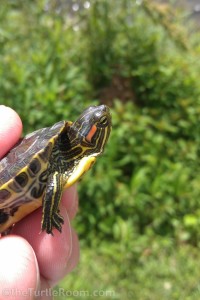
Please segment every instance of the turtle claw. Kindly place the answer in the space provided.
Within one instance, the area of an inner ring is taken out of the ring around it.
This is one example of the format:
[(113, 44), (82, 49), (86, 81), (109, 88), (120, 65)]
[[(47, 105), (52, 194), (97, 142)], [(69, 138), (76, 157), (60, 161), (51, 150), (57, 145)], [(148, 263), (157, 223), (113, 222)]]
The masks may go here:
[(52, 216), (45, 220), (45, 222), (42, 222), (42, 231), (46, 231), (48, 234), (52, 234), (53, 235), (52, 229), (53, 230), (54, 228), (57, 229), (61, 234), (62, 230), (62, 224), (64, 224), (64, 221), (62, 216), (57, 212), (52, 215)]
[(62, 216), (58, 213), (58, 212), (54, 214), (52, 218), (52, 225), (55, 229), (56, 228), (61, 234), (62, 228), (61, 224), (64, 224), (64, 221)]

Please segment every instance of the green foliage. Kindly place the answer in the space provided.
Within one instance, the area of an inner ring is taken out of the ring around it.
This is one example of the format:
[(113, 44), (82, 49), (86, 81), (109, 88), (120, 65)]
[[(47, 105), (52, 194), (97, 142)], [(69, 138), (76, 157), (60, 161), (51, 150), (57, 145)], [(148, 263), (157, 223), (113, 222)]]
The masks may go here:
[[(38, 1), (38, 3), (31, 6), (25, 2), (24, 4), (15, 6), (11, 9), (8, 5), (4, 5), (1, 20), (1, 46), (0, 55), (1, 59), (0, 72), (2, 79), (0, 82), (0, 102), (14, 107), (19, 113), (24, 121), (25, 131), (29, 131), (53, 123), (58, 120), (71, 118), (81, 112), (87, 103), (87, 94), (90, 88), (83, 70), (83, 64), (79, 59), (77, 52), (77, 48), (81, 51), (82, 44), (79, 32), (73, 31), (63, 20), (61, 16), (46, 14), (43, 9), (44, 1)], [(70, 103), (73, 98), (73, 104)]]
[[(188, 137), (184, 139), (178, 132), (180, 130), (178, 120), (176, 126), (172, 123), (171, 114), (165, 113), (157, 118), (151, 114), (151, 109), (139, 109), (131, 103), (123, 105), (118, 101), (113, 110), (113, 129), (112, 136), (104, 157), (98, 163), (95, 169), (90, 172), (79, 187), (83, 200), (81, 204), (80, 227), (84, 234), (91, 225), (93, 233), (89, 234), (94, 243), (97, 229), (99, 237), (113, 239), (119, 242), (126, 243), (136, 234), (144, 234), (151, 236), (155, 234), (172, 236), (178, 241), (191, 239), (197, 245), (199, 238), (198, 230), (199, 222), (198, 200), (200, 196), (199, 184), (200, 179), (198, 159), (198, 147), (197, 140)], [(89, 203), (83, 199), (93, 198), (93, 194), (96, 198)], [(88, 210), (91, 210), (91, 215), (88, 219)], [(190, 127), (191, 124), (185, 121)], [(91, 179), (95, 177), (96, 181)]]
[[(139, 1), (120, 0), (115, 2), (104, 0), (92, 2), (90, 9), (82, 12), (73, 18), (65, 13), (56, 13), (55, 9), (44, 11), (46, 1), (35, 1), (30, 4), (25, 1), (2, 1), (0, 12), (0, 103), (13, 107), (22, 117), (26, 132), (49, 125), (61, 119), (74, 120), (84, 107), (102, 102), (112, 104), (113, 128), (112, 134), (104, 155), (79, 184), (80, 208), (75, 225), (79, 233), (84, 253), (84, 269), (79, 275), (91, 279), (91, 286), (83, 278), (78, 281), (72, 276), (73, 288), (94, 288), (97, 284), (95, 277), (101, 278), (102, 287), (106, 289), (117, 289), (115, 299), (183, 299), (197, 299), (198, 289), (197, 283), (192, 291), (192, 280), (198, 276), (198, 270), (191, 271), (195, 266), (195, 250), (191, 245), (199, 247), (199, 231), (200, 217), (199, 200), (200, 196), (199, 147), (200, 132), (199, 123), (200, 106), (199, 63), (200, 46), (198, 34), (189, 38), (187, 32), (182, 31), (181, 37), (175, 32), (181, 27), (174, 20), (172, 25), (166, 11), (162, 12), (149, 10), (148, 1), (144, 1), (139, 5)], [(190, 244), (189, 248), (193, 256), (185, 269), (180, 267), (190, 254), (187, 247), (179, 248), (175, 261), (177, 268), (173, 269), (174, 245)], [(185, 285), (180, 279), (183, 273), (188, 284), (188, 290), (184, 290)], [(160, 278), (170, 279), (170, 284), (164, 285)], [(167, 258), (168, 252), (160, 249), (169, 249), (173, 259)], [(117, 89), (112, 83), (117, 76)], [(128, 86), (119, 85), (123, 82), (129, 82)], [(186, 272), (191, 272), (191, 278), (188, 278)], [(88, 250), (88, 246), (92, 247), (93, 253)], [(187, 47), (179, 46), (184, 44), (187, 40)], [(128, 293), (134, 281), (133, 290)], [(129, 97), (122, 97), (128, 92)], [(70, 279), (66, 284), (71, 285)], [(121, 89), (120, 95), (116, 92)], [(97, 263), (92, 265), (91, 260)]]
[[(113, 134), (105, 155), (80, 187), (80, 193), (84, 199), (91, 199), (95, 194), (95, 201), (83, 203), (81, 207), (80, 222), (80, 228), (84, 235), (88, 227), (95, 231), (89, 235), (93, 243), (99, 243), (95, 236), (97, 231), (100, 237), (124, 242), (136, 234), (171, 236), (178, 242), (187, 240), (197, 245), (199, 241), (198, 224), (198, 201), (200, 194), (199, 183), (199, 134), (200, 90), (198, 79), (199, 66), (198, 53), (198, 47), (191, 51), (188, 38), (188, 50), (177, 47), (177, 39), (169, 38), (169, 27), (166, 35), (166, 26), (159, 25), (155, 26), (154, 19), (147, 17), (145, 8), (128, 1), (121, 1), (114, 7), (106, 1), (96, 1), (89, 16), (88, 26), (89, 30), (88, 39), (89, 50), (95, 51), (95, 55), (89, 54), (89, 74), (100, 80), (92, 82), (97, 90), (104, 87), (101, 82), (112, 80), (112, 76), (119, 73), (122, 78), (130, 78), (135, 94), (135, 105), (132, 101), (124, 105), (118, 101), (113, 108)], [(102, 58), (102, 48), (93, 42), (99, 38), (101, 45), (109, 45), (109, 52), (103, 51), (105, 57), (109, 57), (109, 63)], [(110, 69), (109, 77), (107, 71), (99, 73), (97, 65), (100, 58), (103, 65)], [(91, 214), (88, 218), (88, 212), (91, 208)], [(99, 179), (94, 182), (93, 177)], [(96, 17), (98, 9), (98, 22)]]

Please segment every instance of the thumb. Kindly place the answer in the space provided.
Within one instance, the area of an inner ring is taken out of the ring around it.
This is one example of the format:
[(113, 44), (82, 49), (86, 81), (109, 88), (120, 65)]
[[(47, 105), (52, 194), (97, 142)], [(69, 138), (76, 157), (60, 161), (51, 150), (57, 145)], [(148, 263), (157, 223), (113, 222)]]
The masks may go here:
[(38, 288), (39, 284), (39, 270), (38, 265), (35, 254), (32, 248), (28, 242), (24, 239), (20, 237), (12, 235), (13, 236), (7, 236), (0, 239), (0, 300), (19, 299), (35, 299), (35, 292)]
[(6, 154), (6, 152), (12, 148), (19, 139), (21, 134), (22, 128), (22, 123), (18, 115), (15, 111), (10, 108), (3, 105), (0, 105), (0, 157), (1, 157)]

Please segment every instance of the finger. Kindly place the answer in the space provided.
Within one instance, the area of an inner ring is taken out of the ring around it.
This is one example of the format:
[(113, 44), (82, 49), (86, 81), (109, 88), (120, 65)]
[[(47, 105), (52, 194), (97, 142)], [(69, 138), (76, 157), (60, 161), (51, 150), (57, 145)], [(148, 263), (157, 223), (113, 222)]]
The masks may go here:
[(23, 238), (11, 235), (13, 236), (7, 236), (0, 239), (0, 299), (8, 299), (34, 299), (33, 295), (34, 291), (37, 291), (39, 284), (39, 270), (36, 258), (33, 250), (29, 244)]
[[(61, 206), (61, 213), (64, 218), (64, 224), (62, 227), (62, 233), (60, 233), (56, 230), (53, 231), (54, 236), (50, 235), (45, 232), (40, 233), (41, 229), (42, 210), (40, 208), (27, 217), (25, 218), (15, 225), (13, 232), (22, 236), (31, 244), (36, 254), (41, 274), (45, 279), (52, 282), (56, 282), (62, 278), (69, 271), (68, 264), (71, 271), (71, 263), (73, 267), (78, 262), (79, 256), (79, 249), (77, 240), (72, 231), (69, 218), (66, 210), (64, 206)], [(73, 241), (75, 241), (75, 246), (72, 245)], [(69, 262), (72, 258), (73, 263)], [(78, 247), (78, 250), (75, 248)]]
[(16, 112), (10, 108), (3, 105), (0, 105), (0, 157), (1, 157), (7, 153), (16, 143), (19, 139), (22, 131), (22, 123), (20, 118)]
[(48, 282), (52, 287), (56, 285), (59, 281), (74, 269), (77, 265), (79, 261), (80, 256), (80, 252), (79, 243), (78, 237), (74, 229), (72, 227), (71, 231), (72, 235), (72, 246), (71, 253), (70, 257), (69, 257), (66, 265), (62, 267), (60, 271), (61, 271), (58, 277), (56, 277), (52, 274), (51, 273), (49, 278), (48, 276)]
[(80, 255), (80, 250), (78, 237), (76, 231), (72, 228), (71, 227), (72, 235), (72, 245), (71, 256), (70, 256), (63, 274), (65, 275), (71, 272), (77, 265), (79, 261)]
[(71, 221), (74, 218), (78, 210), (78, 199), (77, 186), (76, 184), (72, 186), (71, 187), (64, 191), (62, 199), (62, 204), (65, 206), (68, 213), (68, 215)]

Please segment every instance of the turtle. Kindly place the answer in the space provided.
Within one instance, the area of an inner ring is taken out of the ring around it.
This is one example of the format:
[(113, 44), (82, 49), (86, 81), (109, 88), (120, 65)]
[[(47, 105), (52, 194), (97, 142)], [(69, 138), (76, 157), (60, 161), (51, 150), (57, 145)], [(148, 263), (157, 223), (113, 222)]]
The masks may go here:
[(110, 109), (105, 105), (91, 106), (84, 110), (75, 122), (67, 121), (60, 121), (50, 127), (40, 129), (27, 135), (18, 142), (7, 154), (0, 162), (0, 233), (3, 234), (23, 218), (41, 206), (42, 210), (41, 231), (46, 231), (47, 234), (53, 234), (53, 229), (57, 229), (60, 233), (62, 230), (62, 226), (64, 222), (59, 210), (59, 205), (63, 190), (75, 183), (82, 175), (88, 171), (102, 152), (111, 132), (111, 118)]

